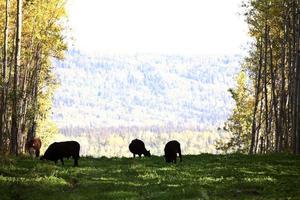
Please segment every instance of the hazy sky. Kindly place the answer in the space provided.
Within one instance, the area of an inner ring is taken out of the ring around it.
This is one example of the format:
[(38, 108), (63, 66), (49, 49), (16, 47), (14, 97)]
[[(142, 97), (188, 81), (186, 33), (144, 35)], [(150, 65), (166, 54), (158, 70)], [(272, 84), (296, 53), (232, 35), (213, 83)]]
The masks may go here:
[(164, 53), (201, 54), (235, 54), (240, 52), (247, 39), (247, 26), (242, 16), (238, 14), (241, 10), (240, 5), (242, 0), (69, 0), (68, 6), (70, 25), (74, 39), (73, 44), (80, 49), (85, 51), (105, 53)]

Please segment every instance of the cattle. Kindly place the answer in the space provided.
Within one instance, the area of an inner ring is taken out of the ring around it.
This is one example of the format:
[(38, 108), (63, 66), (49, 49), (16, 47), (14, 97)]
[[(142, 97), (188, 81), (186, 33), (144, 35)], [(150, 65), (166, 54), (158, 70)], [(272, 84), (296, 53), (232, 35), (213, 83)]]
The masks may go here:
[(176, 161), (177, 153), (178, 153), (180, 158), (180, 162), (182, 162), (182, 158), (180, 144), (178, 141), (174, 140), (173, 141), (169, 141), (165, 146), (164, 150), (165, 156), (165, 161), (168, 163), (172, 162), (176, 163)]
[(63, 166), (64, 164), (63, 158), (67, 158), (72, 157), (74, 160), (74, 166), (78, 166), (79, 153), (80, 149), (80, 145), (78, 142), (74, 141), (67, 141), (63, 142), (55, 142), (50, 145), (43, 156), (42, 155), (41, 160), (50, 160), (55, 162), (55, 165), (59, 159), (60, 160)]
[(133, 154), (134, 159), (136, 154), (139, 155), (140, 158), (142, 154), (146, 157), (150, 157), (151, 155), (149, 150), (148, 152), (145, 148), (144, 142), (138, 139), (135, 139), (134, 141), (133, 139), (129, 146), (129, 149)]
[(25, 151), (30, 153), (30, 155), (33, 155), (35, 152), (36, 157), (39, 157), (40, 153), (40, 149), (42, 145), (42, 143), (40, 139), (41, 138), (34, 138), (32, 139), (27, 141), (25, 145)]

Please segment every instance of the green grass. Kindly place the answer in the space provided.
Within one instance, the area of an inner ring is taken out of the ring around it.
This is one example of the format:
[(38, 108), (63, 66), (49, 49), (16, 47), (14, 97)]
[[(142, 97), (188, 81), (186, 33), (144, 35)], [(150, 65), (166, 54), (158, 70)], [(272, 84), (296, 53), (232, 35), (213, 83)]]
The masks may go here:
[(31, 200), (40, 199), (44, 200), (49, 199), (61, 200), (70, 199), (172, 199), (300, 199), (300, 158), (292, 155), (257, 155), (253, 156), (233, 154), (227, 155), (217, 155), (204, 154), (200, 155), (188, 155), (183, 157), (183, 162), (176, 164), (168, 164), (164, 162), (163, 157), (139, 158), (135, 159), (129, 158), (80, 158), (78, 167), (73, 167), (73, 160), (67, 160), (64, 167), (60, 163), (56, 165), (52, 162), (45, 162), (27, 157), (9, 158), (0, 157), (0, 200), (12, 199), (17, 200), (26, 199)]

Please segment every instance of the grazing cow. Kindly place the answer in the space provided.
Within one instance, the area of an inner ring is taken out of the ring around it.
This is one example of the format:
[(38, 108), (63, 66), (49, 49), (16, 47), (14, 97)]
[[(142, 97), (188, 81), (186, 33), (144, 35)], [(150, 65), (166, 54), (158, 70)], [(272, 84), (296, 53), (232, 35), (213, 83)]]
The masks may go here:
[(55, 142), (50, 145), (43, 156), (42, 155), (41, 160), (45, 160), (43, 159), (54, 161), (55, 163), (55, 165), (60, 158), (62, 165), (64, 165), (64, 163), (63, 158), (67, 158), (72, 157), (74, 160), (74, 166), (78, 166), (79, 153), (80, 149), (80, 145), (78, 142), (74, 141), (67, 141), (63, 142)]
[(134, 159), (136, 154), (139, 155), (140, 158), (142, 154), (145, 156), (150, 157), (151, 155), (150, 156), (150, 151), (147, 151), (145, 148), (144, 142), (138, 139), (135, 139), (134, 141), (133, 139), (129, 146), (130, 153), (131, 152), (132, 152), (134, 157)]
[(25, 151), (30, 153), (30, 155), (33, 155), (35, 152), (36, 157), (39, 157), (40, 153), (40, 149), (42, 144), (40, 138), (35, 138), (33, 139), (32, 139), (26, 142), (25, 147)]
[(180, 158), (180, 162), (182, 161), (182, 157), (181, 152), (180, 143), (178, 141), (174, 140), (173, 141), (169, 141), (165, 146), (164, 150), (165, 154), (165, 159), (167, 163), (172, 162), (176, 163), (176, 161), (177, 153), (178, 153)]

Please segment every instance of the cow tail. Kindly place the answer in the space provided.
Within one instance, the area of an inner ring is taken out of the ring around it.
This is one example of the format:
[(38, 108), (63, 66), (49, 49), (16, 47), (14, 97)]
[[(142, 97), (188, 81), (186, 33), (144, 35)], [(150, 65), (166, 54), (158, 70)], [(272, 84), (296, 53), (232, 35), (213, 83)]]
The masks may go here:
[(179, 150), (178, 154), (179, 152), (180, 162), (182, 162), (182, 158), (181, 149), (179, 145)]

